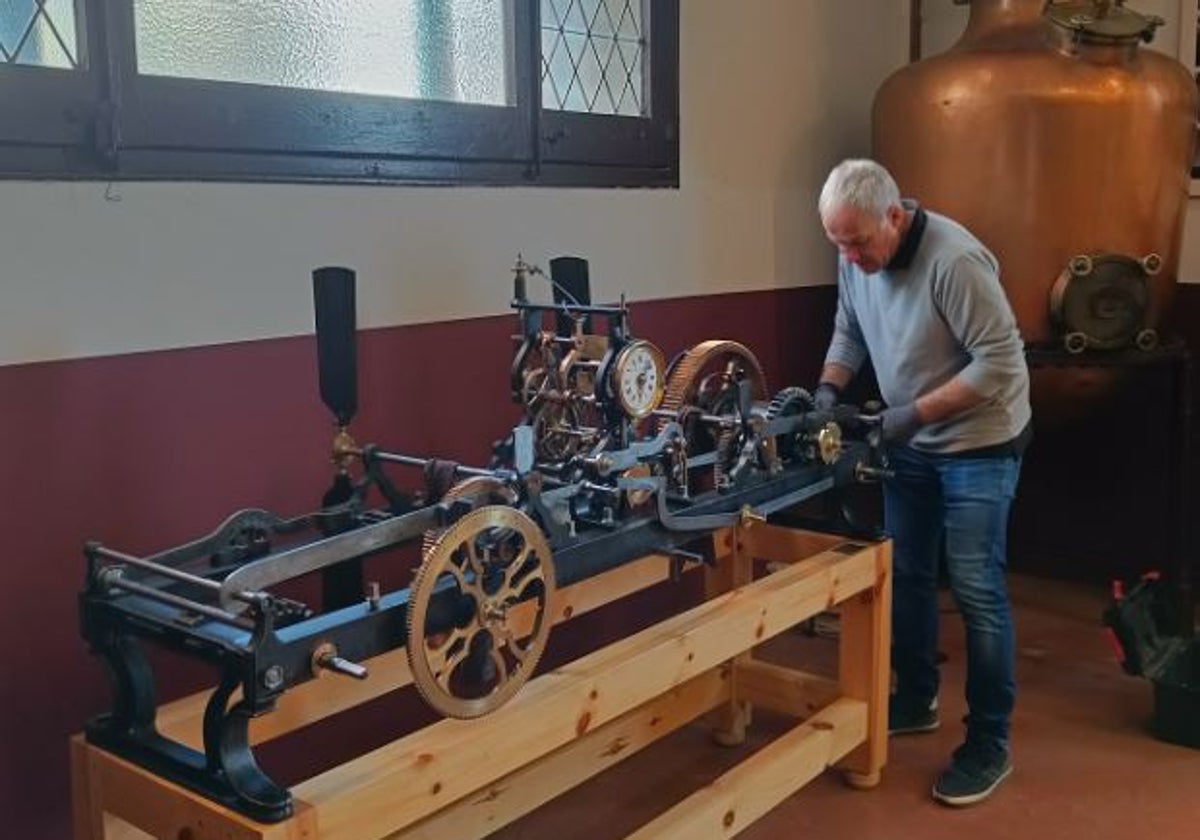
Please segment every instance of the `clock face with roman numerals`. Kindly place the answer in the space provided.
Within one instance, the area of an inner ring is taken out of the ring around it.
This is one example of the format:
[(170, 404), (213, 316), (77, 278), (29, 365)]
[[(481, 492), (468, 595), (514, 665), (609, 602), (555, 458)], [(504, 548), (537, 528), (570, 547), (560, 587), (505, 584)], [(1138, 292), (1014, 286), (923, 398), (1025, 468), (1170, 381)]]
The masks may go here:
[(621, 350), (614, 364), (612, 375), (612, 389), (622, 409), (631, 419), (640, 420), (655, 410), (662, 400), (665, 374), (664, 358), (660, 350), (648, 341), (640, 340), (631, 343)]

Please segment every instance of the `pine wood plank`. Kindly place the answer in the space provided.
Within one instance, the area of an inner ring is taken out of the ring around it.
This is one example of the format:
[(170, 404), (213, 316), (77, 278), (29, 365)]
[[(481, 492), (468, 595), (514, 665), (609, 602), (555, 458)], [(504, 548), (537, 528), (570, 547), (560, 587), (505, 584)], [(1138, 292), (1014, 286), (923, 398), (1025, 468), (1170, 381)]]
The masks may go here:
[[(411, 684), (412, 680), (405, 648), (398, 648), (367, 660), (370, 677), (362, 681), (325, 674), (318, 679), (296, 686), (280, 697), (275, 711), (250, 721), (249, 736), (251, 744), (263, 743)], [(665, 555), (653, 554), (558, 591), (554, 623), (558, 624), (666, 580), (670, 574), (670, 559)], [(202, 749), (202, 725), (205, 706), (212, 692), (205, 691), (165, 704), (158, 711), (155, 724), (163, 735), (198, 750)], [(518, 626), (532, 627), (534, 610), (527, 608), (523, 611), (514, 611), (513, 620)], [(240, 691), (231, 700), (231, 704), (240, 698)]]
[[(751, 583), (754, 576), (753, 562), (741, 549), (740, 529), (729, 529), (730, 538), (727, 543), (728, 553), (721, 557), (713, 567), (705, 570), (705, 598), (709, 599)], [(747, 729), (751, 721), (752, 710), (739, 691), (736, 669), (731, 672), (729, 701), (722, 707), (716, 710), (710, 717), (713, 739), (718, 744), (732, 747), (744, 743)], [(749, 649), (735, 657), (734, 662), (750, 661), (752, 654)]]
[(855, 543), (844, 536), (771, 525), (756, 524), (738, 530), (737, 536), (738, 550), (746, 556), (776, 563), (791, 563), (808, 558), (847, 543)]
[(481, 837), (497, 830), (683, 726), (726, 700), (729, 693), (728, 669), (718, 668), (707, 672), (567, 745), (546, 757), (486, 786), (431, 816), (417, 825), (392, 836), (389, 840), (439, 840)]
[(838, 682), (829, 678), (759, 660), (735, 663), (735, 679), (739, 695), (752, 705), (799, 718), (807, 718), (839, 696), (840, 690)]
[(876, 579), (873, 586), (841, 604), (839, 610), (839, 681), (842, 695), (867, 702), (869, 711), (866, 742), (850, 754), (842, 764), (848, 782), (856, 787), (869, 788), (879, 783), (887, 754), (887, 711), (890, 676), (891, 605), (891, 541), (874, 545)]
[(95, 800), (95, 794), (90, 784), (87, 746), (82, 736), (76, 735), (70, 739), (69, 749), (72, 801), (72, 831), (74, 840), (104, 840), (104, 832), (101, 820), (101, 813)]
[(322, 840), (365, 840), (364, 826), (377, 838), (412, 824), (497, 778), (512, 772), (664, 692), (860, 590), (874, 585), (877, 576), (874, 550), (851, 554), (829, 551), (729, 593), (531, 681), (516, 699), (487, 717), (488, 726), (480, 728), (475, 721), (444, 720), (295, 786), (294, 795), (317, 810)]
[[(295, 816), (286, 821), (271, 825), (259, 823), (170, 782), (112, 754), (88, 745), (81, 736), (75, 736), (73, 744), (77, 765), (87, 776), (85, 797), (91, 814), (89, 833), (82, 835), (82, 840), (116, 840), (117, 836), (130, 836), (129, 830), (106, 817), (110, 815), (153, 837), (166, 838), (188, 837), (197, 840), (316, 840), (315, 813), (302, 803), (297, 803)], [(97, 825), (105, 826), (96, 834)]]
[(726, 838), (739, 833), (805, 784), (820, 774), (866, 736), (867, 708), (862, 701), (838, 699), (808, 720), (773, 741), (704, 788), (693, 794), (662, 815), (628, 836), (626, 840), (704, 840), (708, 838)]

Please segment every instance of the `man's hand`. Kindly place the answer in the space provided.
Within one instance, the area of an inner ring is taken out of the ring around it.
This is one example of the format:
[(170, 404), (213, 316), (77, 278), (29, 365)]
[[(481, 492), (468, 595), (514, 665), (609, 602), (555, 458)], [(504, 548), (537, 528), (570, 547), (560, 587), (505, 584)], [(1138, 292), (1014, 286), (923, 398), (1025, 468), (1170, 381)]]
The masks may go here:
[(881, 430), (881, 436), (884, 443), (895, 445), (902, 445), (908, 443), (920, 429), (923, 424), (918, 414), (915, 404), (910, 403), (905, 405), (887, 408), (880, 414)]
[(833, 410), (839, 402), (841, 394), (840, 389), (832, 383), (825, 381), (821, 381), (813, 393), (814, 408), (819, 411), (827, 412)]

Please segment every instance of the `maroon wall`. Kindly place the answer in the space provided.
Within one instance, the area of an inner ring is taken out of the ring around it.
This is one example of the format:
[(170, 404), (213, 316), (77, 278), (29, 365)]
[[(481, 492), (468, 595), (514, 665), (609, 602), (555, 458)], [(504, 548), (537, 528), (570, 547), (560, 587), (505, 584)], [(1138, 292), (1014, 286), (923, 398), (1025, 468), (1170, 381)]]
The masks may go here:
[[(82, 543), (91, 538), (134, 553), (148, 553), (205, 533), (238, 507), (264, 507), (288, 514), (314, 509), (329, 479), (330, 421), (317, 396), (314, 339), (308, 337), (91, 359), (0, 367), (0, 440), (4, 440), (4, 558), (0, 565), (0, 637), (6, 641), (0, 659), (0, 811), (5, 817), (4, 836), (35, 840), (60, 840), (70, 834), (66, 739), (109, 702), (107, 679), (78, 636), (75, 597), (83, 579)], [(505, 316), (364, 332), (360, 339), (360, 413), (353, 429), (359, 442), (378, 442), (396, 451), (484, 464), (492, 441), (506, 433), (517, 416), (506, 391), (514, 318)], [(702, 339), (727, 338), (743, 341), (759, 355), (772, 388), (814, 381), (831, 322), (835, 291), (821, 288), (689, 298), (633, 305), (632, 331), (659, 344), (669, 356)], [(160, 686), (160, 697), (169, 699), (199, 688), (205, 675), (170, 662)]]
[[(68, 837), (67, 737), (108, 703), (107, 680), (78, 637), (75, 598), (83, 577), (82, 543), (91, 538), (140, 554), (203, 534), (236, 508), (258, 506), (289, 514), (313, 509), (329, 479), (330, 422), (317, 396), (314, 341), (307, 337), (95, 359), (0, 367), (0, 440), (4, 440), (4, 559), (0, 563), (0, 637), (6, 641), (0, 659), (0, 813), (6, 817), (4, 836), (36, 840)], [(1161, 480), (1162, 461), (1173, 456), (1163, 436), (1161, 383), (1132, 383), (1103, 411), (1065, 428), (1039, 430), (1028, 456), (1014, 521), (1013, 567), (1098, 581), (1116, 572), (1135, 572), (1164, 562), (1167, 489)], [(493, 440), (506, 433), (517, 415), (506, 391), (514, 319), (508, 316), (370, 331), (360, 336), (360, 414), (353, 427), (359, 442), (378, 442), (396, 451), (483, 463)], [(705, 338), (731, 338), (749, 345), (762, 361), (772, 388), (814, 382), (829, 333), (835, 296), (832, 287), (665, 300), (633, 305), (633, 332), (658, 343), (669, 356)], [(1200, 346), (1200, 286), (1182, 286), (1174, 320), (1194, 347)], [(370, 715), (359, 715), (320, 742), (347, 751), (379, 735)], [(201, 688), (206, 675), (169, 661), (160, 688), (164, 700)]]

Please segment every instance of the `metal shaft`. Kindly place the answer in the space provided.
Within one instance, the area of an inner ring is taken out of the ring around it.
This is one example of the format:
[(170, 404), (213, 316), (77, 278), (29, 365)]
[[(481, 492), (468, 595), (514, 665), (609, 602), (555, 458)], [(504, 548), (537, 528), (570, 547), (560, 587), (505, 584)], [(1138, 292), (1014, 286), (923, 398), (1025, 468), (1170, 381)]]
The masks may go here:
[(318, 661), (318, 665), (324, 669), (360, 680), (365, 680), (368, 676), (368, 670), (363, 666), (335, 655), (324, 655)]
[[(100, 546), (93, 549), (95, 555), (116, 563), (133, 566), (169, 578), (215, 592), (220, 592), (222, 588), (221, 583), (167, 566)], [(255, 604), (260, 596), (254, 593), (234, 592), (231, 597), (249, 604)]]
[[(423, 468), (433, 460), (382, 451), (375, 451), (374, 457), (386, 462)], [(477, 468), (455, 465), (454, 472), (459, 475), (493, 477), (497, 475), (497, 471), (481, 468)]]
[(219, 622), (244, 629), (254, 627), (250, 621), (217, 608), (196, 602), (186, 598), (113, 575), (106, 579), (106, 585), (187, 610), (207, 617)]

